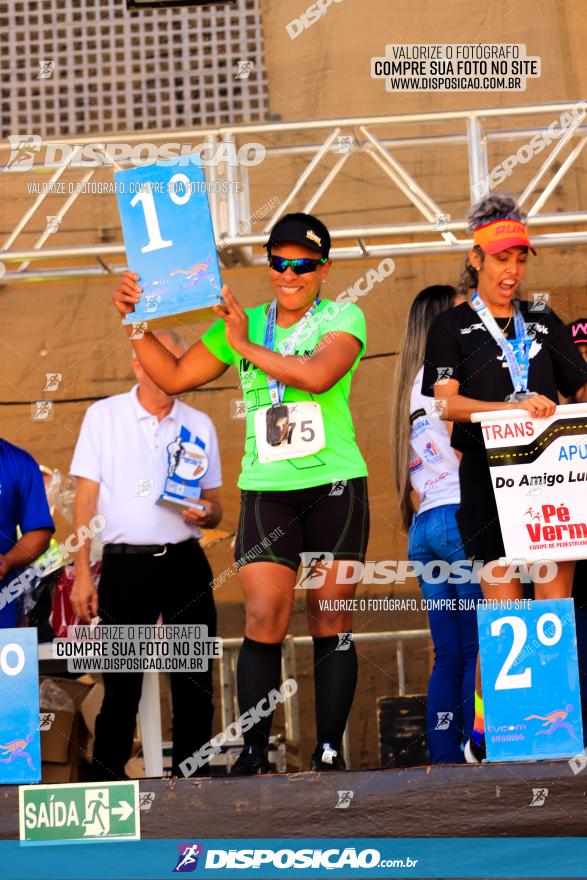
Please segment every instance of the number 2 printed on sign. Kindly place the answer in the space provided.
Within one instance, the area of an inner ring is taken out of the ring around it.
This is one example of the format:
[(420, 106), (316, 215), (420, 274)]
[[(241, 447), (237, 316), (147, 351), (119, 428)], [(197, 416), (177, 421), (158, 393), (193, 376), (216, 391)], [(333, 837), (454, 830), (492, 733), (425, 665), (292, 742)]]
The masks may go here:
[[(513, 629), (513, 642), (512, 647), (495, 681), (495, 690), (506, 690), (532, 687), (532, 671), (529, 667), (520, 673), (510, 673), (511, 669), (522, 652), (526, 644), (527, 634), (527, 626), (522, 618), (515, 616), (506, 616), (493, 621), (490, 626), (491, 636), (500, 637), (503, 626), (508, 625)], [(559, 643), (562, 633), (562, 621), (556, 614), (548, 612), (542, 615), (537, 622), (537, 638), (545, 646), (549, 647)], [(549, 622), (554, 628), (553, 634), (547, 634), (545, 628)]]

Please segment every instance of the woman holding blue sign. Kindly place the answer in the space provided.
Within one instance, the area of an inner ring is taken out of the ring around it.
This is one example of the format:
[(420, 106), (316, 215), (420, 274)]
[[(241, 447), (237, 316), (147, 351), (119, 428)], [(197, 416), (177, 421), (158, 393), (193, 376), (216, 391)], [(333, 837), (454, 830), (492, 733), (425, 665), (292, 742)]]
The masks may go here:
[[(224, 304), (214, 308), (220, 318), (182, 358), (175, 358), (149, 333), (132, 341), (139, 361), (151, 378), (170, 395), (199, 387), (221, 376), (232, 364), (239, 370), (247, 419), (245, 450), (239, 482), (242, 498), (235, 553), (246, 604), (246, 633), (236, 669), (241, 713), (254, 710), (259, 719), (244, 735), (245, 747), (231, 772), (243, 775), (269, 772), (266, 752), (273, 714), (266, 700), (280, 685), (281, 644), (287, 632), (301, 556), (305, 567), (299, 586), (308, 589), (306, 605), (309, 629), (314, 643), (317, 743), (312, 759), (312, 770), (344, 770), (341, 743), (357, 682), (357, 655), (350, 635), (355, 581), (347, 575), (349, 564), (364, 561), (369, 531), (367, 467), (357, 445), (348, 401), (352, 376), (365, 350), (366, 332), (364, 314), (351, 302), (321, 300), (320, 291), (330, 269), (330, 235), (322, 222), (309, 214), (290, 214), (273, 226), (267, 245), (273, 302), (244, 310), (227, 287), (223, 288)], [(137, 275), (127, 271), (113, 298), (121, 317), (132, 311), (141, 294)]]
[[(453, 421), (452, 445), (462, 453), (459, 471), (461, 502), (457, 518), (467, 555), (486, 564), (481, 573), (481, 586), (486, 600), (514, 600), (523, 598), (523, 587), (519, 579), (505, 579), (506, 569), (495, 564), (505, 553), (481, 427), (469, 420), (474, 413), (524, 408), (532, 418), (550, 417), (554, 412), (559, 392), (564, 396), (586, 393), (587, 365), (573, 346), (566, 327), (550, 308), (518, 300), (520, 287), (526, 272), (529, 251), (535, 254), (527, 234), (523, 216), (513, 197), (495, 194), (482, 199), (467, 214), (474, 243), (466, 262), (462, 288), (473, 293), (465, 303), (436, 317), (428, 336), (422, 392), (438, 399), (442, 418)], [(557, 576), (548, 583), (535, 584), (535, 598), (565, 598), (571, 596), (574, 562), (559, 562)], [(480, 675), (478, 667), (473, 734), (464, 753), (469, 761), (479, 761), (486, 755)]]

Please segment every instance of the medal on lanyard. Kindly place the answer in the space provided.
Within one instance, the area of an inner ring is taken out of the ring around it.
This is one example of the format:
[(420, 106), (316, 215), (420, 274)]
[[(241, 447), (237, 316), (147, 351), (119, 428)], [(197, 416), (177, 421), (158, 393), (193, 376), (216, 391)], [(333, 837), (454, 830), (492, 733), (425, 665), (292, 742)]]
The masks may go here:
[(481, 320), (485, 327), (502, 350), (514, 387), (514, 391), (506, 397), (506, 401), (513, 402), (536, 396), (536, 392), (529, 391), (527, 386), (529, 369), (529, 355), (533, 338), (526, 333), (526, 325), (517, 302), (511, 302), (514, 310), (514, 324), (516, 339), (513, 346), (506, 338), (502, 330), (476, 290), (471, 300), (471, 304)]
[[(532, 342), (531, 338), (526, 336), (517, 339), (517, 344), (520, 352), (519, 356), (521, 360), (521, 371), (527, 387), (527, 382), (529, 362), (529, 353)], [(516, 390), (506, 397), (506, 402), (514, 402), (524, 400), (532, 397), (537, 396), (537, 392), (529, 391), (526, 386), (524, 389)]]
[(272, 446), (279, 446), (281, 442), (285, 439), (289, 426), (289, 413), (287, 405), (280, 404), (273, 405), (266, 410), (266, 434), (268, 444)]
[[(289, 427), (289, 411), (287, 405), (282, 403), (286, 385), (267, 375), (268, 388), (271, 400), (271, 404), (266, 413), (266, 431), (267, 443), (272, 446), (278, 446), (286, 438)], [(306, 312), (297, 328), (296, 332), (286, 339), (282, 347), (282, 355), (287, 356), (294, 350), (296, 342), (304, 324), (311, 316), (319, 305), (319, 299), (317, 295), (312, 305)], [(274, 350), (274, 341), (277, 307), (275, 299), (269, 307), (265, 331), (264, 346), (270, 350)]]

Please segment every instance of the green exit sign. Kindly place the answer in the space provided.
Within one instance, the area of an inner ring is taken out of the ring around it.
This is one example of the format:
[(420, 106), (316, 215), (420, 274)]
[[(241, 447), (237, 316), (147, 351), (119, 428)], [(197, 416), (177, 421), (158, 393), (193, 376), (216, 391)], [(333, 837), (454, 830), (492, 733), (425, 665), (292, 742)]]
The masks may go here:
[(87, 842), (131, 840), (140, 840), (139, 781), (122, 782), (19, 786), (19, 801), (20, 840), (32, 843)]

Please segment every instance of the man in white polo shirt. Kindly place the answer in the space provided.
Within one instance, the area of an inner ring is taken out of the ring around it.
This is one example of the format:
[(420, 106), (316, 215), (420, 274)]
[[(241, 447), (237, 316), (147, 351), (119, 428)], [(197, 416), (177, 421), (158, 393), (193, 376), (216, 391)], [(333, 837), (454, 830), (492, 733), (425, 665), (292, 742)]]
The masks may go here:
[[(198, 540), (201, 527), (216, 527), (222, 516), (219, 494), (221, 471), (216, 432), (209, 416), (165, 394), (144, 372), (135, 358), (131, 361), (139, 383), (130, 392), (109, 397), (92, 404), (86, 412), (71, 465), (71, 474), (76, 477), (75, 530), (87, 525), (95, 514), (103, 515), (106, 523), (101, 536), (104, 552), (100, 582), (96, 592), (90, 572), (88, 543), (75, 555), (75, 582), (71, 597), (73, 610), (85, 624), (98, 614), (103, 625), (154, 624), (161, 613), (165, 623), (208, 626), (208, 636), (216, 636), (216, 614), (212, 590), (212, 572)], [(124, 768), (131, 752), (135, 721), (142, 688), (142, 673), (104, 673), (105, 697), (96, 722), (93, 769), (96, 780), (125, 779)], [(213, 712), (212, 691), (212, 662), (205, 673), (179, 672), (170, 674), (173, 711), (173, 773), (180, 776), (179, 764), (210, 739)], [(185, 344), (174, 331), (157, 331), (157, 339), (178, 358), (185, 352)], [(182, 506), (184, 494), (198, 495), (199, 509)], [(178, 506), (167, 507), (157, 503), (162, 493)]]

